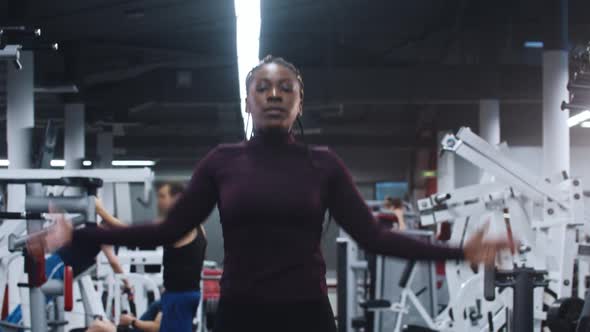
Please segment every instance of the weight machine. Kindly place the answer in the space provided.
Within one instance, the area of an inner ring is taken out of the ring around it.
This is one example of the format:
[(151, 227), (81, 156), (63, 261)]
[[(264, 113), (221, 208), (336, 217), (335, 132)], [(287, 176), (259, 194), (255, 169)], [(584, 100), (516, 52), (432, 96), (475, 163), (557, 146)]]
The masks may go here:
[[(43, 232), (43, 228), (51, 205), (59, 209), (66, 209), (71, 213), (79, 215), (74, 219), (74, 224), (80, 224), (88, 222), (96, 222), (96, 215), (94, 209), (94, 202), (97, 189), (103, 184), (99, 179), (87, 178), (60, 178), (43, 180), (35, 179), (1, 179), (2, 184), (18, 184), (26, 186), (28, 194), (25, 201), (25, 212), (1, 212), (0, 217), (10, 219), (17, 219), (26, 220), (26, 231), (24, 237), (17, 233), (10, 233), (4, 242), (10, 252), (21, 251), (24, 258), (24, 265), (28, 278), (28, 283), (19, 283), (18, 287), (29, 288), (29, 309), (24, 301), (20, 304), (24, 319), (27, 310), (30, 317), (29, 327), (25, 321), (25, 325), (0, 322), (0, 326), (7, 330), (30, 329), (34, 331), (52, 331), (64, 331), (64, 326), (69, 323), (64, 318), (64, 311), (72, 311), (74, 304), (73, 271), (69, 266), (64, 268), (64, 281), (47, 280), (45, 268), (45, 257), (33, 257), (26, 250), (26, 244), (29, 237), (38, 235)], [(82, 188), (85, 192), (81, 196), (65, 197), (52, 197), (40, 196), (43, 192), (43, 186), (52, 186), (57, 185)], [(48, 321), (47, 309), (47, 297), (56, 297), (53, 315)], [(94, 307), (86, 301), (84, 301), (86, 312)], [(92, 296), (85, 296), (86, 300), (91, 300)], [(5, 221), (5, 223), (19, 222), (21, 221)], [(0, 287), (4, 289), (4, 282)], [(63, 300), (58, 297), (63, 295)], [(79, 281), (84, 282), (83, 277)]]
[[(451, 292), (448, 307), (428, 321), (425, 330), (452, 332), (475, 331), (479, 332), (498, 331), (505, 327), (517, 328), (519, 332), (540, 331), (543, 323), (549, 326), (567, 326), (566, 331), (574, 331), (576, 325), (571, 322), (572, 310), (582, 310), (574, 298), (584, 298), (587, 289), (585, 284), (590, 246), (584, 242), (584, 234), (590, 234), (584, 215), (582, 180), (563, 173), (548, 179), (536, 177), (510, 158), (499, 148), (489, 144), (466, 128), (461, 128), (456, 135), (446, 135), (442, 141), (443, 152), (457, 154), (487, 172), (486, 182), (433, 195), (417, 202), (422, 226), (432, 226), (449, 221), (452, 225), (450, 244), (459, 246), (486, 221), (490, 221), (490, 233), (503, 236), (518, 235), (521, 246), (517, 248), (515, 257), (507, 252), (499, 255), (497, 273), (483, 273), (483, 267), (473, 267), (458, 261), (447, 261), (446, 266), (447, 281)], [(348, 266), (346, 275), (338, 275), (348, 290), (358, 290), (358, 272), (366, 268), (349, 240), (342, 238), (339, 242), (339, 265)], [(360, 326), (353, 316), (360, 312), (358, 304), (362, 296), (355, 293), (338, 302), (341, 331), (352, 331)], [(544, 297), (552, 293), (556, 301), (548, 309), (544, 309)], [(387, 307), (390, 303), (374, 303), (376, 307)], [(410, 293), (406, 292), (406, 299), (413, 299)], [(390, 309), (404, 309), (391, 305)]]
[[(106, 204), (115, 205), (116, 200), (119, 213), (131, 217), (130, 202), (131, 192), (129, 183), (143, 183), (144, 187), (143, 201), (149, 201), (153, 179), (153, 171), (146, 169), (99, 169), (81, 170), (15, 169), (0, 170), (0, 183), (13, 183), (28, 184), (31, 188), (35, 187), (34, 194), (27, 197), (24, 203), (26, 212), (22, 213), (4, 213), (3, 219), (33, 219), (42, 220), (47, 213), (49, 199), (54, 204), (69, 213), (75, 213), (74, 222), (96, 222), (94, 197), (103, 183), (114, 186), (116, 195), (110, 196), (111, 202)], [(20, 249), (26, 244), (26, 236), (22, 236), (26, 227), (25, 223), (19, 222), (4, 221), (0, 226), (0, 296), (10, 296), (4, 293), (5, 289), (10, 289), (11, 309), (14, 309), (14, 299), (18, 299), (17, 286), (20, 275), (8, 272), (19, 268), (22, 263), (19, 255), (11, 253), (9, 249)], [(85, 273), (77, 278), (74, 287), (76, 298), (80, 298), (84, 308), (75, 308), (79, 312), (83, 311), (99, 314), (86, 315), (79, 324), (87, 326), (95, 316), (105, 316), (99, 294), (103, 292), (102, 283), (93, 281), (91, 273)], [(42, 194), (61, 195), (67, 187), (87, 187), (87, 193), (81, 196), (47, 197)], [(25, 298), (21, 297), (23, 312), (28, 311), (28, 305)], [(43, 222), (38, 222), (37, 228), (28, 232), (41, 231)], [(100, 274), (100, 264), (92, 274)], [(31, 324), (26, 314), (24, 314), (25, 324)], [(71, 317), (70, 322), (79, 321), (79, 317)], [(93, 187), (91, 196), (88, 187)], [(81, 305), (76, 301), (75, 306)]]
[[(502, 255), (499, 260), (504, 281), (494, 281), (508, 287), (507, 278), (519, 279), (515, 273), (538, 276), (546, 274), (546, 278), (535, 279), (534, 285), (542, 285), (546, 282), (548, 291), (563, 301), (573, 296), (582, 297), (587, 288), (578, 281), (577, 292), (573, 294), (574, 279), (583, 280), (588, 271), (582, 264), (574, 276), (574, 266), (579, 259), (578, 233), (585, 230), (583, 193), (580, 179), (570, 178), (566, 173), (559, 174), (549, 180), (532, 176), (528, 171), (505, 155), (501, 150), (489, 144), (466, 128), (461, 128), (456, 135), (448, 134), (442, 140), (443, 151), (453, 153), (462, 157), (487, 172), (491, 177), (492, 182), (461, 188), (449, 193), (439, 193), (418, 201), (422, 226), (434, 225), (441, 222), (450, 222), (454, 225), (450, 243), (458, 245), (480, 224), (479, 218), (491, 220), (491, 231), (496, 234), (513, 232), (519, 236), (522, 244), (520, 261), (516, 262), (506, 255)], [(472, 280), (481, 279), (482, 270), (472, 271), (467, 265), (457, 262), (448, 262), (446, 266), (449, 289), (456, 289)], [(530, 310), (534, 317), (534, 327), (523, 327), (540, 332), (541, 324), (548, 316), (543, 310), (543, 288), (535, 288)], [(507, 309), (515, 310), (509, 297), (525, 296), (516, 289), (513, 296), (506, 294), (500, 295), (500, 300)], [(483, 288), (478, 286), (471, 289), (478, 299), (483, 299)], [(457, 303), (460, 295), (450, 293), (451, 303)]]

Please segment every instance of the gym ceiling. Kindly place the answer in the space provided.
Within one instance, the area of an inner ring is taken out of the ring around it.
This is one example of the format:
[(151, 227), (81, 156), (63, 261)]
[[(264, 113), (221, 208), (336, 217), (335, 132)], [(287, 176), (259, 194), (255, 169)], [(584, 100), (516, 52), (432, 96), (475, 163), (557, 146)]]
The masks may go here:
[[(410, 1), (321, 0), (262, 0), (261, 56), (268, 54), (284, 56), (302, 69), (306, 86), (305, 128), (307, 142), (342, 147), (382, 147), (408, 149), (435, 144), (435, 132), (464, 125), (476, 127), (479, 98), (497, 98), (501, 99), (503, 136), (515, 144), (541, 144), (541, 70), (542, 50), (525, 48), (523, 42), (543, 40), (553, 28), (549, 1), (414, 0)], [(219, 142), (240, 140), (243, 135), (239, 104), (235, 42), (235, 20), (232, 0), (1, 0), (0, 5), (0, 26), (23, 25), (42, 28), (42, 38), (35, 45), (35, 87), (78, 86), (78, 94), (58, 94), (38, 93), (34, 96), (39, 134), (48, 119), (62, 122), (64, 103), (83, 101), (87, 111), (87, 155), (91, 158), (95, 150), (94, 132), (114, 130), (116, 157), (157, 159), (162, 166), (194, 163), (195, 157)], [(590, 1), (570, 0), (570, 43), (581, 46), (590, 40)], [(0, 96), (1, 126), (5, 131), (5, 75), (7, 63), (0, 63)], [(509, 136), (511, 131), (518, 132), (523, 118), (527, 120), (527, 128), (539, 128), (538, 132)], [(571, 134), (573, 143), (586, 136), (582, 128)], [(58, 42), (61, 48), (55, 53), (44, 48), (52, 42)], [(0, 156), (5, 156), (5, 139), (0, 138)]]

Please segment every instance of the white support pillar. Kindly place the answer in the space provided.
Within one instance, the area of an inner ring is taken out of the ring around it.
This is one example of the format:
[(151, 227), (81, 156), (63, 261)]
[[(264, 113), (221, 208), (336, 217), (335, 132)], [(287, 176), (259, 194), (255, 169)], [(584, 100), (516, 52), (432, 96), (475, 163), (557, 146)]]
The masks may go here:
[(111, 130), (106, 132), (102, 132), (97, 135), (97, 145), (96, 149), (97, 151), (97, 155), (99, 159), (97, 162), (96, 168), (111, 168), (111, 164), (114, 157), (114, 145), (113, 134)]
[(81, 167), (81, 163), (85, 156), (85, 109), (84, 104), (79, 103), (65, 104), (65, 115), (64, 156), (66, 164), (65, 169), (78, 169)]
[[(32, 52), (22, 52), (20, 60), (23, 67), (22, 70), (17, 70), (13, 65), (7, 65), (7, 155), (9, 162), (9, 168), (15, 169), (30, 168), (31, 166), (32, 137), (31, 136), (34, 125), (34, 57)], [(24, 211), (24, 203), (26, 194), (24, 185), (8, 185), (8, 192), (7, 209), (10, 211)]]
[[(97, 134), (97, 144), (96, 148), (98, 160), (96, 162), (95, 168), (111, 168), (114, 157), (114, 143), (112, 130)], [(116, 213), (115, 206), (114, 185), (110, 183), (105, 183), (99, 191), (99, 195), (106, 209), (112, 213)]]
[[(495, 146), (500, 143), (500, 101), (497, 99), (481, 99), (479, 106), (479, 136), (481, 137), (489, 143)], [(488, 181), (483, 170), (479, 170), (480, 178), (480, 182)]]
[(9, 168), (27, 168), (31, 167), (31, 131), (34, 126), (34, 58), (32, 52), (22, 52), (20, 60), (23, 66), (22, 70), (18, 70), (10, 64), (8, 65), (7, 82), (7, 143), (8, 159), (10, 163)]
[[(570, 168), (570, 135), (568, 123), (569, 111), (562, 111), (560, 106), (563, 101), (569, 101), (567, 86), (569, 78), (568, 31), (568, 0), (551, 1), (553, 16), (547, 19), (548, 27), (545, 43), (546, 49), (543, 53), (543, 171), (544, 177), (556, 179), (558, 174), (564, 171), (569, 174)], [(551, 256), (547, 261), (557, 263), (559, 278), (564, 281), (560, 283), (550, 282), (549, 287), (556, 292), (559, 298), (570, 297), (572, 293), (573, 275), (573, 262), (570, 258), (577, 254), (575, 247), (571, 244), (576, 242), (576, 235), (574, 230), (563, 224), (558, 227), (551, 228), (545, 241), (547, 248), (551, 248)], [(552, 202), (546, 202), (544, 220), (550, 222), (561, 219), (561, 212), (550, 213)]]
[[(437, 161), (437, 192), (449, 192), (455, 189), (455, 155), (451, 153), (441, 153), (439, 151), (438, 155), (439, 157)], [(440, 142), (445, 133), (440, 133), (437, 142)], [(440, 143), (438, 149), (440, 150)]]
[[(7, 78), (7, 156), (10, 163), (8, 168), (17, 169), (31, 168), (32, 134), (34, 126), (34, 57), (33, 52), (21, 52), (20, 59), (22, 70), (17, 70), (12, 64), (8, 64)], [(35, 304), (36, 308), (45, 301), (40, 289), (30, 289), (29, 298), (20, 296), (20, 300), (23, 304), (23, 320), (26, 326), (31, 326), (32, 330), (42, 329), (46, 328), (44, 318), (40, 316), (31, 323), (30, 307)], [(25, 211), (26, 185), (8, 185), (7, 190), (7, 210), (12, 211)], [(19, 289), (16, 284), (20, 280), (10, 280), (10, 300), (18, 300), (17, 293)], [(9, 230), (2, 227), (3, 234), (16, 232), (16, 229)], [(12, 224), (6, 223), (1, 226), (19, 226), (18, 221)], [(28, 231), (34, 231), (31, 227), (27, 225)], [(9, 309), (15, 308), (12, 303)]]
[[(85, 156), (85, 105), (81, 103), (67, 103), (64, 108), (64, 159), (66, 163), (65, 169), (80, 169)], [(61, 312), (61, 316), (57, 319), (64, 319), (70, 322), (70, 326), (87, 326), (87, 322), (88, 317)], [(81, 195), (81, 189), (69, 187), (64, 191), (64, 195), (68, 196)]]
[(565, 50), (549, 50), (544, 52), (543, 57), (543, 174), (547, 177), (551, 177), (563, 171), (570, 172), (570, 134), (567, 122), (569, 115), (569, 110), (561, 111), (561, 102), (569, 100), (567, 85), (569, 77), (568, 58), (568, 52)]
[(491, 144), (496, 145), (500, 143), (500, 103), (498, 99), (480, 99), (479, 120), (479, 133), (482, 138)]

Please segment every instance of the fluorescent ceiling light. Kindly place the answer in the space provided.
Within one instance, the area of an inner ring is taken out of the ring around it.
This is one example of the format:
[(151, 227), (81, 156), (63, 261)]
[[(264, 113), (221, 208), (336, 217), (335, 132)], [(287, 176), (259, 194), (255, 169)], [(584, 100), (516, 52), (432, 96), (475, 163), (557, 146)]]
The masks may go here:
[(588, 120), (590, 120), (590, 110), (586, 110), (582, 112), (570, 117), (567, 121), (569, 127), (572, 127), (584, 122)]
[(544, 43), (541, 41), (525, 41), (524, 46), (526, 48), (542, 48), (544, 47)]
[(140, 166), (145, 167), (154, 166), (155, 162), (154, 161), (144, 160), (113, 160), (112, 162), (112, 166)]
[(53, 167), (65, 167), (66, 163), (66, 161), (64, 160), (51, 160), (50, 162), (50, 166)]
[[(142, 160), (112, 160), (112, 166), (136, 166), (147, 167), (156, 165), (154, 161)], [(50, 167), (66, 167), (66, 161), (64, 160), (50, 160)], [(10, 165), (9, 160), (5, 159), (0, 159), (0, 167), (6, 167)], [(85, 166), (92, 166), (92, 161), (88, 160), (84, 160), (82, 164)]]
[(234, 0), (235, 13), (236, 17), (236, 38), (237, 56), (239, 79), (241, 107), (241, 111), (243, 119), (246, 139), (250, 138), (252, 132), (253, 124), (245, 110), (245, 101), (247, 94), (245, 82), (246, 77), (251, 68), (255, 67), (259, 62), (259, 45), (261, 18), (260, 15), (260, 0)]
[(580, 126), (584, 128), (590, 128), (590, 121), (584, 121), (586, 122), (582, 122)]

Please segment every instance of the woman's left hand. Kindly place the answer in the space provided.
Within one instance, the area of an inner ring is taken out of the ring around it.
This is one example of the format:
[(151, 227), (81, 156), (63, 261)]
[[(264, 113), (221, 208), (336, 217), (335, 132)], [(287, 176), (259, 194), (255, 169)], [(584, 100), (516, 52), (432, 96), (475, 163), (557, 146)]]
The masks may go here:
[(466, 260), (473, 264), (480, 264), (482, 263), (489, 266), (494, 264), (497, 253), (502, 250), (514, 248), (514, 244), (507, 239), (483, 239), (488, 228), (488, 224), (487, 224), (469, 239), (468, 239), (463, 248), (465, 257)]

